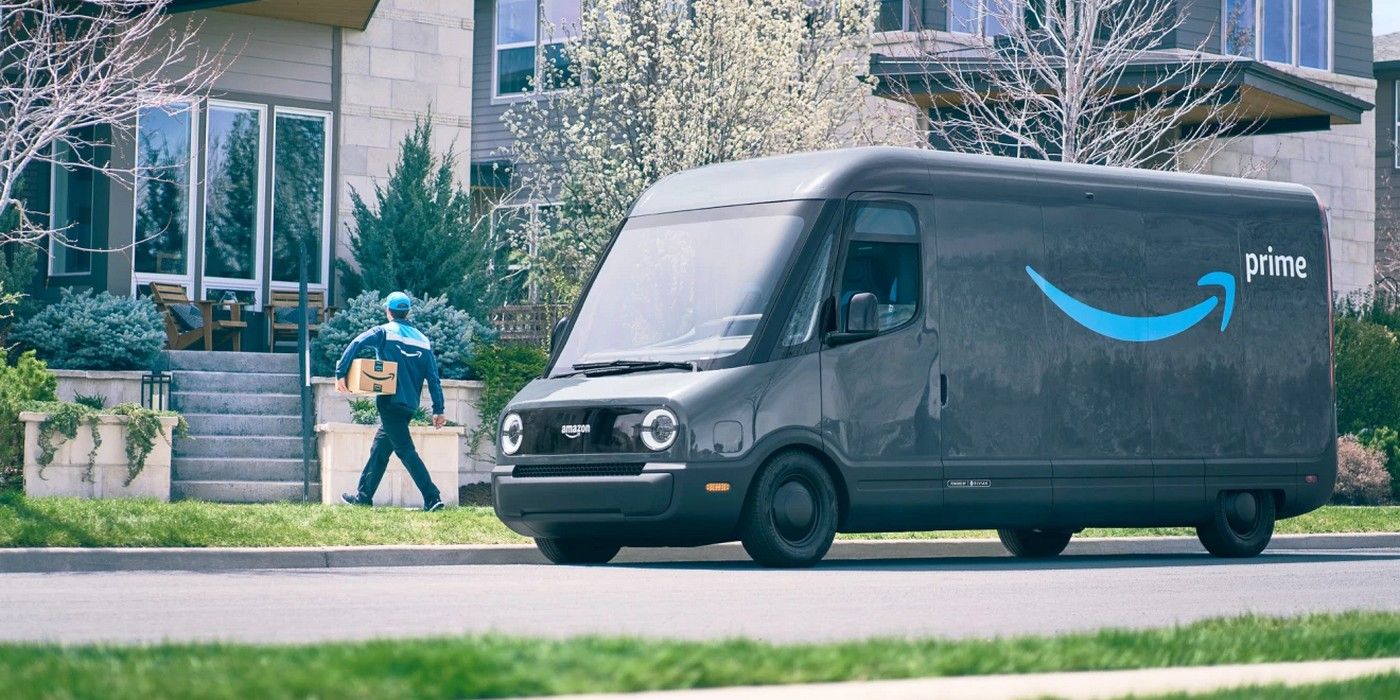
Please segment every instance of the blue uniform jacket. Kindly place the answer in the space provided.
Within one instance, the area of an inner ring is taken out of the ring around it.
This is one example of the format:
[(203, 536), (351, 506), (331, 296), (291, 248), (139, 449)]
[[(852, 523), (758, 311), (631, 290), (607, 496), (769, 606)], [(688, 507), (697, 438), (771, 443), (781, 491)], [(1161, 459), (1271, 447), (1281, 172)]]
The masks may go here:
[(345, 350), (336, 367), (336, 377), (341, 380), (347, 376), (352, 362), (365, 349), (373, 349), (378, 359), (397, 363), (397, 387), (395, 395), (378, 397), (381, 407), (386, 400), (415, 412), (419, 406), (423, 382), (427, 381), (432, 402), (432, 413), (439, 416), (444, 410), (444, 399), (436, 361), (429, 341), (423, 333), (402, 321), (391, 321), (366, 331), (353, 340)]

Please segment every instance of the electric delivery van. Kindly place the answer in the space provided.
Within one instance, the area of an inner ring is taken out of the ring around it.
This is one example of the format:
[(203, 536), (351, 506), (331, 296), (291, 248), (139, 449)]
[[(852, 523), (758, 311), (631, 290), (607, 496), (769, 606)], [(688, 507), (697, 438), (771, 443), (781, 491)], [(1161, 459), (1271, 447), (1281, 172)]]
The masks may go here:
[(663, 178), (638, 198), (569, 317), (556, 327), (549, 367), (511, 401), (501, 417), (492, 481), (498, 517), (558, 563), (606, 563), (624, 546), (685, 546), (739, 539), (754, 560), (769, 566), (811, 566), (827, 552), (835, 533), (995, 528), (1009, 551), (1023, 557), (1054, 556), (1084, 527), (1193, 526), (1209, 552), (1230, 557), (1257, 555), (1268, 543), (1276, 520), (1309, 512), (1330, 499), (1337, 469), (1326, 213), (1310, 189), (1289, 184), (889, 148), (867, 148), (791, 155), (703, 167)]

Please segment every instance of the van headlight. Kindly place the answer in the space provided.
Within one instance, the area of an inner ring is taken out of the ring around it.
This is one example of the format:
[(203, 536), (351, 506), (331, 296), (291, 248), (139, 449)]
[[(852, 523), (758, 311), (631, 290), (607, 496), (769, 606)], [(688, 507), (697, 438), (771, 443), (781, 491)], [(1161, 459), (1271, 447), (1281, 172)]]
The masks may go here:
[(671, 410), (664, 408), (657, 408), (647, 413), (641, 423), (641, 438), (646, 447), (654, 451), (666, 450), (674, 444), (678, 433), (678, 421), (676, 416)]
[(500, 442), (503, 453), (507, 455), (515, 455), (519, 450), (523, 442), (523, 421), (518, 413), (510, 413), (503, 419), (500, 435)]

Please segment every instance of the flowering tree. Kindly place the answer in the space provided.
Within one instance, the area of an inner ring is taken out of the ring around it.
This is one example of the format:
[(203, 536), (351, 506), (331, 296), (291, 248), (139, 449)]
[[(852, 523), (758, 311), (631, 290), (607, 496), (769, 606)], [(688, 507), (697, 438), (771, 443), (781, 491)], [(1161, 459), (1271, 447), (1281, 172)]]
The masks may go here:
[[(61, 244), (76, 245), (63, 235), (63, 230), (51, 228), (43, 212), (33, 211), (17, 198), (20, 179), (29, 167), (47, 162), (59, 167), (92, 169), (127, 185), (135, 181), (135, 166), (120, 166), (94, 157), (94, 130), (110, 131), (115, 136), (129, 133), (138, 113), (145, 108), (173, 109), (204, 93), (219, 71), (212, 53), (200, 52), (194, 43), (195, 24), (172, 25), (167, 10), (170, 0), (0, 0), (0, 218), (14, 214), (19, 223), (0, 234), (0, 242), (34, 243), (50, 235)], [(55, 149), (66, 155), (56, 159)]]
[[(1204, 43), (1193, 50), (1164, 49), (1186, 19), (1174, 0), (1090, 0), (1058, 1), (987, 0), (985, 24), (1005, 29), (1003, 35), (971, 47), (919, 44), (908, 59), (921, 67), (936, 92), (928, 124), (930, 141), (950, 150), (1128, 167), (1204, 171), (1232, 137), (1248, 133), (1251, 125), (1240, 112), (1231, 88), (1220, 79), (1237, 62), (1208, 52)], [(912, 102), (913, 94), (900, 96)]]
[(871, 90), (866, 79), (874, 3), (814, 3), (807, 0), (607, 0), (585, 0), (579, 26), (553, 29), (574, 38), (563, 48), (563, 61), (548, 63), (539, 80), (543, 96), (515, 104), (505, 119), (516, 140), (514, 159), (527, 196), (561, 205), (552, 224), (533, 222), (523, 234), (531, 239), (529, 267), (542, 294), (549, 301), (570, 301), (616, 226), (642, 190), (667, 174), (716, 162), (826, 148), (863, 140), (861, 104)]

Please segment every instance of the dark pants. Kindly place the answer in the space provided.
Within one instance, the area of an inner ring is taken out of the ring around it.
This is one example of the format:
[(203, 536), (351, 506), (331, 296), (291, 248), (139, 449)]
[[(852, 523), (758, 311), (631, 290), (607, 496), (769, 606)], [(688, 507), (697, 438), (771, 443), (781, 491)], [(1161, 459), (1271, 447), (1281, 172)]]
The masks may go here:
[(425, 506), (440, 501), (440, 492), (433, 483), (425, 465), (414, 446), (409, 429), (410, 412), (401, 406), (380, 402), (379, 409), (381, 425), (375, 437), (370, 455), (361, 476), (358, 492), (363, 501), (369, 502), (376, 491), (387, 467), (391, 454), (396, 454), (407, 470), (422, 494)]

